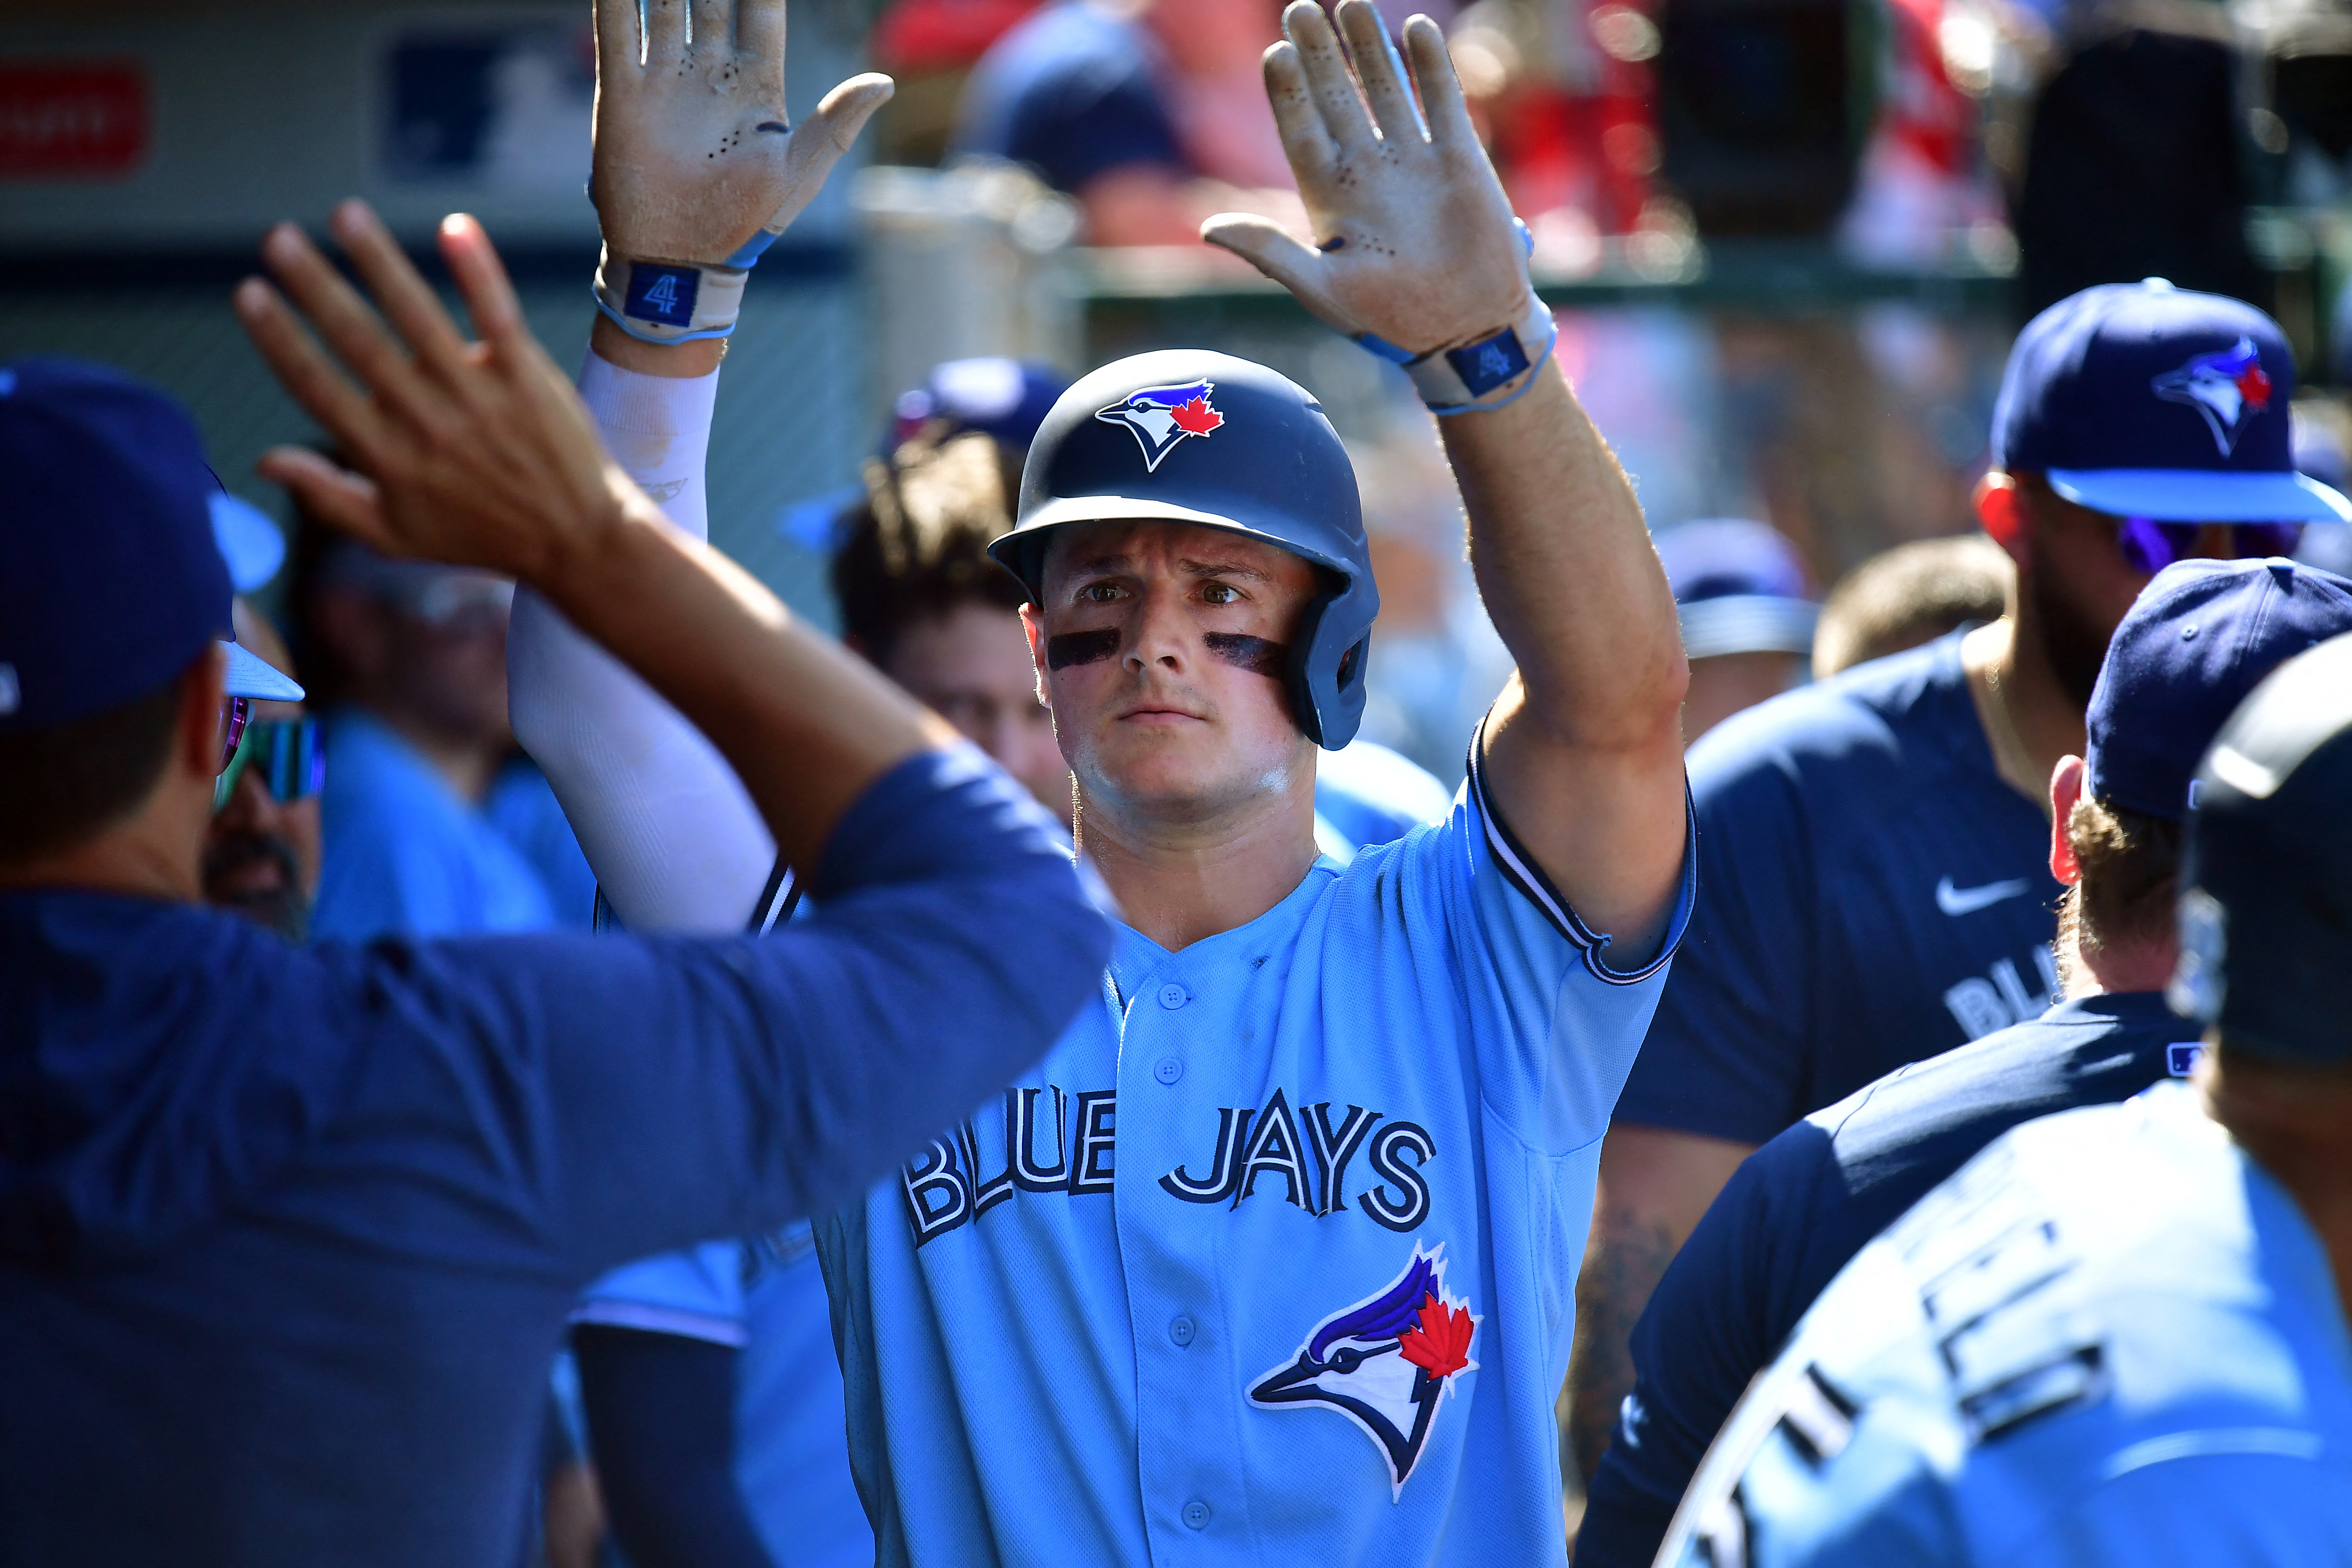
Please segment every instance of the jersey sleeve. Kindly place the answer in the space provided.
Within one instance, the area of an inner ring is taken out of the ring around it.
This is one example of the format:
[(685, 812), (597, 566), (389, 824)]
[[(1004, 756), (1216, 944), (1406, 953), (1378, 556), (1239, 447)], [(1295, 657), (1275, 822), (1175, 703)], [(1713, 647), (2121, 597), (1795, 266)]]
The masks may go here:
[[(534, 592), (519, 590), (507, 646), (510, 710), (516, 737), (547, 776), (611, 907), (634, 930), (717, 933), (741, 931), (776, 860), (773, 841), (732, 769), (697, 728)], [(589, 353), (579, 386), (609, 450), (684, 532), (706, 538), (704, 463), (719, 373), (698, 378), (656, 377), (618, 369)]]
[(1564, 899), (1497, 809), (1487, 789), (1481, 730), (1454, 811), (1442, 826), (1408, 837), (1401, 851), (1435, 872), (1431, 883), (1442, 905), (1444, 951), (1430, 958), (1447, 966), (1468, 1015), (1482, 1096), (1490, 1110), (1532, 1147), (1558, 1154), (1601, 1137), (1690, 914), (1696, 867), (1688, 828), (1675, 901), (1656, 952), (1627, 968), (1613, 963), (1609, 935), (1592, 931)]
[(1807, 1050), (1813, 1014), (1815, 883), (1802, 783), (1787, 759), (1772, 750), (1709, 751), (1703, 742), (1691, 760), (1697, 844), (1706, 861), (1688, 934), (1614, 1112), (1616, 1121), (1760, 1145), (1805, 1113), (1810, 1071)]
[(572, 1314), (572, 1321), (669, 1334), (740, 1349), (748, 1341), (744, 1282), (746, 1268), (743, 1243), (730, 1240), (706, 1243), (691, 1248), (625, 1265), (589, 1285)]

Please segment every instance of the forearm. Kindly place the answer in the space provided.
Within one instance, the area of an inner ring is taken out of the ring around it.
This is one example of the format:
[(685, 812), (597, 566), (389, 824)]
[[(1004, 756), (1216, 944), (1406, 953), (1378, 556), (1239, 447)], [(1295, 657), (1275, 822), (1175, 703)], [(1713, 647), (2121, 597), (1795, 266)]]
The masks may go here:
[(1506, 407), (1444, 417), (1439, 424), (1469, 520), (1471, 560), (1486, 609), (1518, 664), (1529, 713), (1565, 743), (1592, 749), (1646, 746), (1673, 727), (1687, 679), (1671, 594), (1625, 474), (1553, 363), (1547, 362), (1526, 395)]
[[(510, 707), (517, 737), (546, 773), (615, 912), (631, 930), (730, 932), (741, 929), (773, 863), (775, 845), (744, 786), (710, 742), (676, 710), (538, 595), (519, 594), (508, 649)], [(670, 522), (690, 539), (706, 536), (704, 468), (719, 355), (717, 340), (666, 347), (632, 340), (601, 318), (579, 381), (581, 394), (613, 458), (651, 496), (661, 498)]]
[(760, 1539), (735, 1479), (735, 1349), (678, 1335), (584, 1323), (571, 1334), (597, 1468), (616, 1541), (635, 1568), (772, 1568), (773, 1560)]

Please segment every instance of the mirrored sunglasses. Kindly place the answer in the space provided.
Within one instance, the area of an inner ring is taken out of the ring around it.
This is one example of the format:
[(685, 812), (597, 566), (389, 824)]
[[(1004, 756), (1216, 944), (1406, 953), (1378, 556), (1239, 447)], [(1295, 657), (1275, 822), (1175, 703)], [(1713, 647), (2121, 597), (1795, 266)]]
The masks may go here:
[(236, 748), (215, 786), (215, 810), (226, 805), (245, 772), (253, 770), (273, 800), (289, 805), (315, 795), (324, 787), (325, 760), (322, 735), (318, 720), (305, 719), (251, 721), (242, 725), (242, 744)]

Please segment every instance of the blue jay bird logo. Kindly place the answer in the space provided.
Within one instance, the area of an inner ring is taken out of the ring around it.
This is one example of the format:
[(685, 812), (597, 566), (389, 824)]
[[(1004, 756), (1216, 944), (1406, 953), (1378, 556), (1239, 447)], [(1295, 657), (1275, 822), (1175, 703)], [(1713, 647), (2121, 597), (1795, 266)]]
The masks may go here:
[(1309, 1333), (1295, 1359), (1266, 1373), (1249, 1391), (1250, 1403), (1266, 1409), (1327, 1408), (1347, 1417), (1378, 1445), (1388, 1463), (1395, 1502), (1423, 1450), (1436, 1412), (1461, 1373), (1477, 1369), (1468, 1352), (1481, 1316), (1469, 1311), (1467, 1300), (1445, 1293), (1443, 1244), (1426, 1252), (1417, 1244), (1403, 1272), (1380, 1291), (1320, 1321)]
[(2248, 419), (2268, 408), (2272, 398), (2272, 382), (2261, 364), (2258, 352), (2249, 337), (2242, 336), (2230, 350), (2194, 355), (2179, 368), (2154, 377), (2151, 387), (2159, 398), (2193, 406), (2202, 416), (2222, 456), (2231, 456)]
[(1224, 422), (1223, 415), (1207, 401), (1214, 384), (1206, 380), (1182, 384), (1139, 389), (1122, 401), (1097, 411), (1096, 419), (1125, 426), (1134, 435), (1144, 456), (1148, 473), (1155, 470), (1169, 453), (1188, 437), (1206, 437)]

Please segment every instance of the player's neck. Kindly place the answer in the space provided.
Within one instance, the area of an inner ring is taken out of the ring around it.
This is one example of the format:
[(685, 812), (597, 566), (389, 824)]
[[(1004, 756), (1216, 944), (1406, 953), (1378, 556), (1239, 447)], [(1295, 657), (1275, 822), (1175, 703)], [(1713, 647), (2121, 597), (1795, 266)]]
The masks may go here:
[(1969, 634), (1962, 643), (1962, 661), (1976, 710), (1998, 771), (2004, 781), (2032, 800), (2047, 815), (2050, 777), (2061, 758), (2086, 749), (2084, 714), (2058, 680), (2029, 605)]
[(1261, 793), (1233, 810), (1201, 818), (1153, 814), (1104, 803), (1079, 784), (1076, 838), (1118, 901), (1124, 918), (1134, 929), (1171, 952), (1255, 920), (1295, 890), (1317, 858), (1313, 825), (1312, 770), (1288, 789)]
[(2198, 1074), (2210, 1116), (2225, 1127), (2242, 1148), (2288, 1192), (2328, 1253), (2340, 1302), (2348, 1319), (2352, 1319), (2352, 1067), (2292, 1068), (2249, 1058), (2226, 1047), (2204, 1052)]

